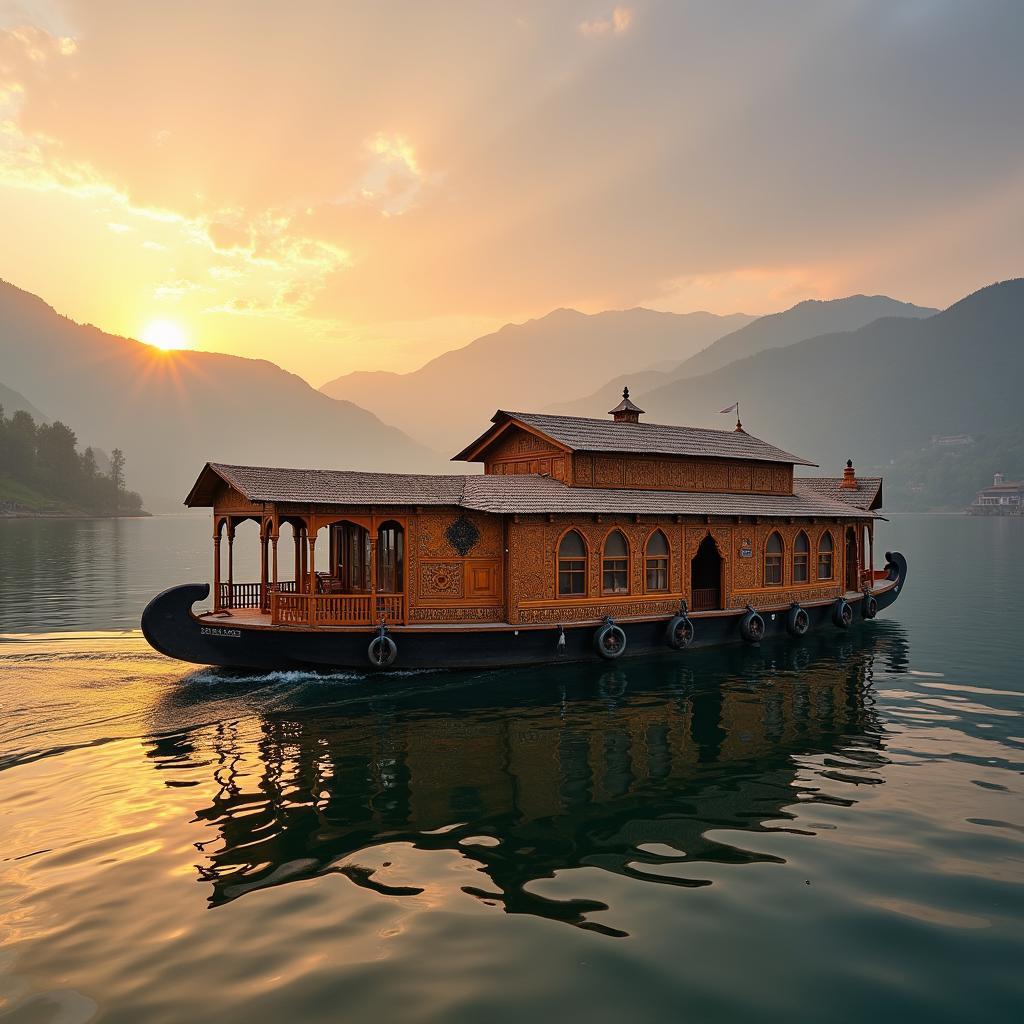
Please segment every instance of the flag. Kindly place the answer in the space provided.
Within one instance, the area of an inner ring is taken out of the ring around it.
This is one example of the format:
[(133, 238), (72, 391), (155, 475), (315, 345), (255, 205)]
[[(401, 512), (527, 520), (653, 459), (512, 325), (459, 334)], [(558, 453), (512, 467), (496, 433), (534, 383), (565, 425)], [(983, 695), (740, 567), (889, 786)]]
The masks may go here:
[(724, 409), (720, 410), (720, 414), (730, 413), (734, 411), (738, 411), (738, 401), (732, 405)]

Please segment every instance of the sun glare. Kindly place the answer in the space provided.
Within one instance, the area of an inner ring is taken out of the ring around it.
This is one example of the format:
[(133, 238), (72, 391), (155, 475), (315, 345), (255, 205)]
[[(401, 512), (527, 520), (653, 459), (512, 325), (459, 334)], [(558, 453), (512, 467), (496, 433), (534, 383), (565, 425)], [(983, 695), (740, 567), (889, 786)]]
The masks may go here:
[(164, 351), (189, 348), (188, 340), (182, 329), (176, 324), (170, 321), (161, 319), (150, 322), (141, 333), (141, 338), (146, 344)]

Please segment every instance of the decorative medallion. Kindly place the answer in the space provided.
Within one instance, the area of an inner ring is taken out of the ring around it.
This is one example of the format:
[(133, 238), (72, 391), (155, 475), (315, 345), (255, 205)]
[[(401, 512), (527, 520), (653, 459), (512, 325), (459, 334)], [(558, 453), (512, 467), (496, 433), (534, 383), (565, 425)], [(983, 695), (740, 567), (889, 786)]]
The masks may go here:
[(463, 515), (461, 515), (446, 528), (445, 537), (452, 548), (462, 557), (466, 557), (477, 543), (480, 537), (479, 531), (476, 525)]

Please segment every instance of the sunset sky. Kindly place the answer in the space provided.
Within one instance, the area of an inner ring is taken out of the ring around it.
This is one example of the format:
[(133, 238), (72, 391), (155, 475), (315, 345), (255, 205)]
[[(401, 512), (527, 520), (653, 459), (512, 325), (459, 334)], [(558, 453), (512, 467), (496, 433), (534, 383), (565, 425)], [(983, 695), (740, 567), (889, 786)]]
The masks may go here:
[(770, 312), (807, 298), (868, 292), (940, 307), (989, 282), (1024, 272), (1024, 3), (950, 0), (761, 2), (323, 3), (0, 0), (0, 277), (38, 294), (69, 317), (137, 338), (156, 320), (194, 347), (268, 358), (318, 384), (352, 368), (408, 369), (502, 324), (570, 305), (589, 312), (640, 305), (679, 311)]

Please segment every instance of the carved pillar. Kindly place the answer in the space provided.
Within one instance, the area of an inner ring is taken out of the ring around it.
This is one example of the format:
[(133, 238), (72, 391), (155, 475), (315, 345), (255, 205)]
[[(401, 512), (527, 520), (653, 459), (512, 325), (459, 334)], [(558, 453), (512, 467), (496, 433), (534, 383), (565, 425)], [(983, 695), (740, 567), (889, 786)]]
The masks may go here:
[(262, 612), (268, 610), (269, 600), (268, 584), (269, 580), (268, 561), (268, 539), (265, 521), (261, 520), (259, 539), (260, 543), (260, 608)]
[(294, 553), (294, 565), (293, 578), (295, 582), (297, 592), (301, 590), (302, 571), (301, 568), (301, 548), (302, 540), (300, 527), (294, 523), (292, 524)]
[(233, 543), (235, 535), (235, 524), (233, 519), (229, 518), (227, 522), (228, 562), (228, 599), (227, 603), (228, 607), (233, 607)]
[(311, 596), (316, 594), (316, 580), (315, 557), (316, 535), (315, 533), (310, 532), (308, 536), (308, 592)]
[(215, 517), (215, 531), (213, 537), (213, 556), (214, 560), (213, 569), (214, 610), (218, 612), (221, 608), (220, 583), (220, 567), (221, 563), (220, 554), (220, 532), (221, 523), (219, 519)]
[(371, 533), (370, 540), (369, 588), (371, 595), (371, 609), (370, 614), (375, 622), (378, 617), (378, 603), (377, 596), (378, 592), (377, 577), (377, 537)]

